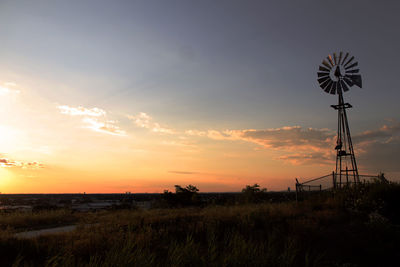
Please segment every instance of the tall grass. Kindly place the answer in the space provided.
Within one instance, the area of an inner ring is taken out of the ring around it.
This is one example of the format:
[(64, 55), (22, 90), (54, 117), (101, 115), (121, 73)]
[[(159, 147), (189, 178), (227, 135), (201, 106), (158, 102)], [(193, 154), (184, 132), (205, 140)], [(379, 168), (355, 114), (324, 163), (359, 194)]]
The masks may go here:
[[(0, 235), (0, 266), (185, 266), (377, 266), (396, 266), (398, 246), (400, 239), (399, 226), (389, 218), (381, 224), (372, 223), (368, 211), (354, 211), (345, 205), (353, 198), (352, 193), (348, 193), (349, 197), (339, 196), (335, 199), (325, 198), (311, 199), (301, 203), (292, 202), (277, 204), (252, 204), (237, 206), (216, 206), (200, 208), (165, 209), (142, 211), (112, 211), (96, 213), (81, 221), (81, 225), (76, 231), (53, 236), (43, 236), (32, 239), (17, 239), (9, 234)], [(367, 188), (365, 194), (377, 195)]]
[(9, 228), (17, 230), (28, 230), (54, 226), (70, 224), (78, 221), (78, 215), (73, 213), (69, 210), (61, 209), (59, 210), (48, 210), (33, 212), (24, 212), (0, 213), (0, 229), (4, 229)]

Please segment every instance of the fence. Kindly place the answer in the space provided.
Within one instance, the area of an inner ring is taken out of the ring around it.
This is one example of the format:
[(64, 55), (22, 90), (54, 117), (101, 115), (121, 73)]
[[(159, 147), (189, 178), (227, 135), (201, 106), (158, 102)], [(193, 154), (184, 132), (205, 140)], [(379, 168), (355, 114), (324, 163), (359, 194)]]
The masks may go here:
[(380, 180), (386, 182), (387, 181), (383, 174), (373, 175), (365, 175), (361, 174), (357, 176), (348, 173), (340, 175), (333, 172), (332, 173), (319, 177), (307, 180), (301, 183), (296, 177), (296, 198), (299, 193), (306, 192), (326, 191), (338, 189), (355, 185), (361, 183), (368, 183), (374, 180)]

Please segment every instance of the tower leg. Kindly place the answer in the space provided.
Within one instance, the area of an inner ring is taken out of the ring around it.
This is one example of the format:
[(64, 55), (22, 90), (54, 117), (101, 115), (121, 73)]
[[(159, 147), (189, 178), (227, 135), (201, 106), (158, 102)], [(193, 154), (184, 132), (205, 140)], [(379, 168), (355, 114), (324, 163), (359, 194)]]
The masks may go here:
[[(346, 183), (348, 184), (349, 171), (353, 178), (356, 185), (360, 182), (352, 141), (347, 117), (346, 109), (352, 107), (349, 103), (344, 103), (343, 96), (341, 92), (339, 92), (338, 101), (338, 105), (331, 105), (334, 109), (338, 110), (338, 122), (337, 141), (337, 145), (335, 149), (337, 150), (336, 163), (336, 177), (339, 176), (339, 188), (341, 188), (343, 183), (342, 180), (342, 174), (346, 174)], [(349, 166), (352, 168), (349, 170)]]

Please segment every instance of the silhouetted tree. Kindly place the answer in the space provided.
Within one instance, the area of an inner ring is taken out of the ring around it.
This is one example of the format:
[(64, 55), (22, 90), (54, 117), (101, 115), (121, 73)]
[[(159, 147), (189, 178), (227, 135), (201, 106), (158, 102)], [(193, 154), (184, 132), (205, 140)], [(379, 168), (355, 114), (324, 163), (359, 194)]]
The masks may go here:
[(175, 190), (177, 194), (194, 194), (198, 192), (199, 190), (196, 186), (190, 185), (186, 186), (186, 188), (184, 188), (179, 185), (175, 185)]
[(162, 198), (169, 206), (185, 206), (196, 205), (200, 204), (197, 192), (200, 190), (197, 187), (193, 185), (189, 185), (185, 187), (183, 187), (179, 185), (175, 185), (175, 194), (172, 193), (167, 190), (165, 190)]
[(251, 203), (260, 202), (263, 198), (264, 197), (266, 192), (267, 192), (267, 189), (265, 188), (260, 189), (260, 185), (256, 184), (255, 184), (251, 186), (250, 185), (246, 185), (246, 187), (242, 189), (242, 200), (247, 203)]

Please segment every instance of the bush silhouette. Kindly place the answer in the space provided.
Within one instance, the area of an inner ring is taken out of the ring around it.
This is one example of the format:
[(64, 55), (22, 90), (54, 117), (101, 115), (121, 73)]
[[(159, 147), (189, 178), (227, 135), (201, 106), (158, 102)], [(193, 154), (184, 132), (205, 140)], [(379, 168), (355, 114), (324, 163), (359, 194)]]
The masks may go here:
[(260, 185), (256, 184), (255, 184), (251, 186), (250, 185), (246, 185), (246, 187), (242, 189), (242, 200), (246, 203), (254, 203), (261, 202), (264, 198), (265, 194), (266, 196), (267, 189), (265, 188), (260, 189)]
[(196, 186), (192, 185), (189, 185), (185, 187), (183, 187), (179, 185), (175, 185), (175, 194), (166, 190), (164, 192), (162, 199), (166, 202), (168, 206), (191, 206), (200, 204), (200, 201), (197, 193), (199, 190)]

